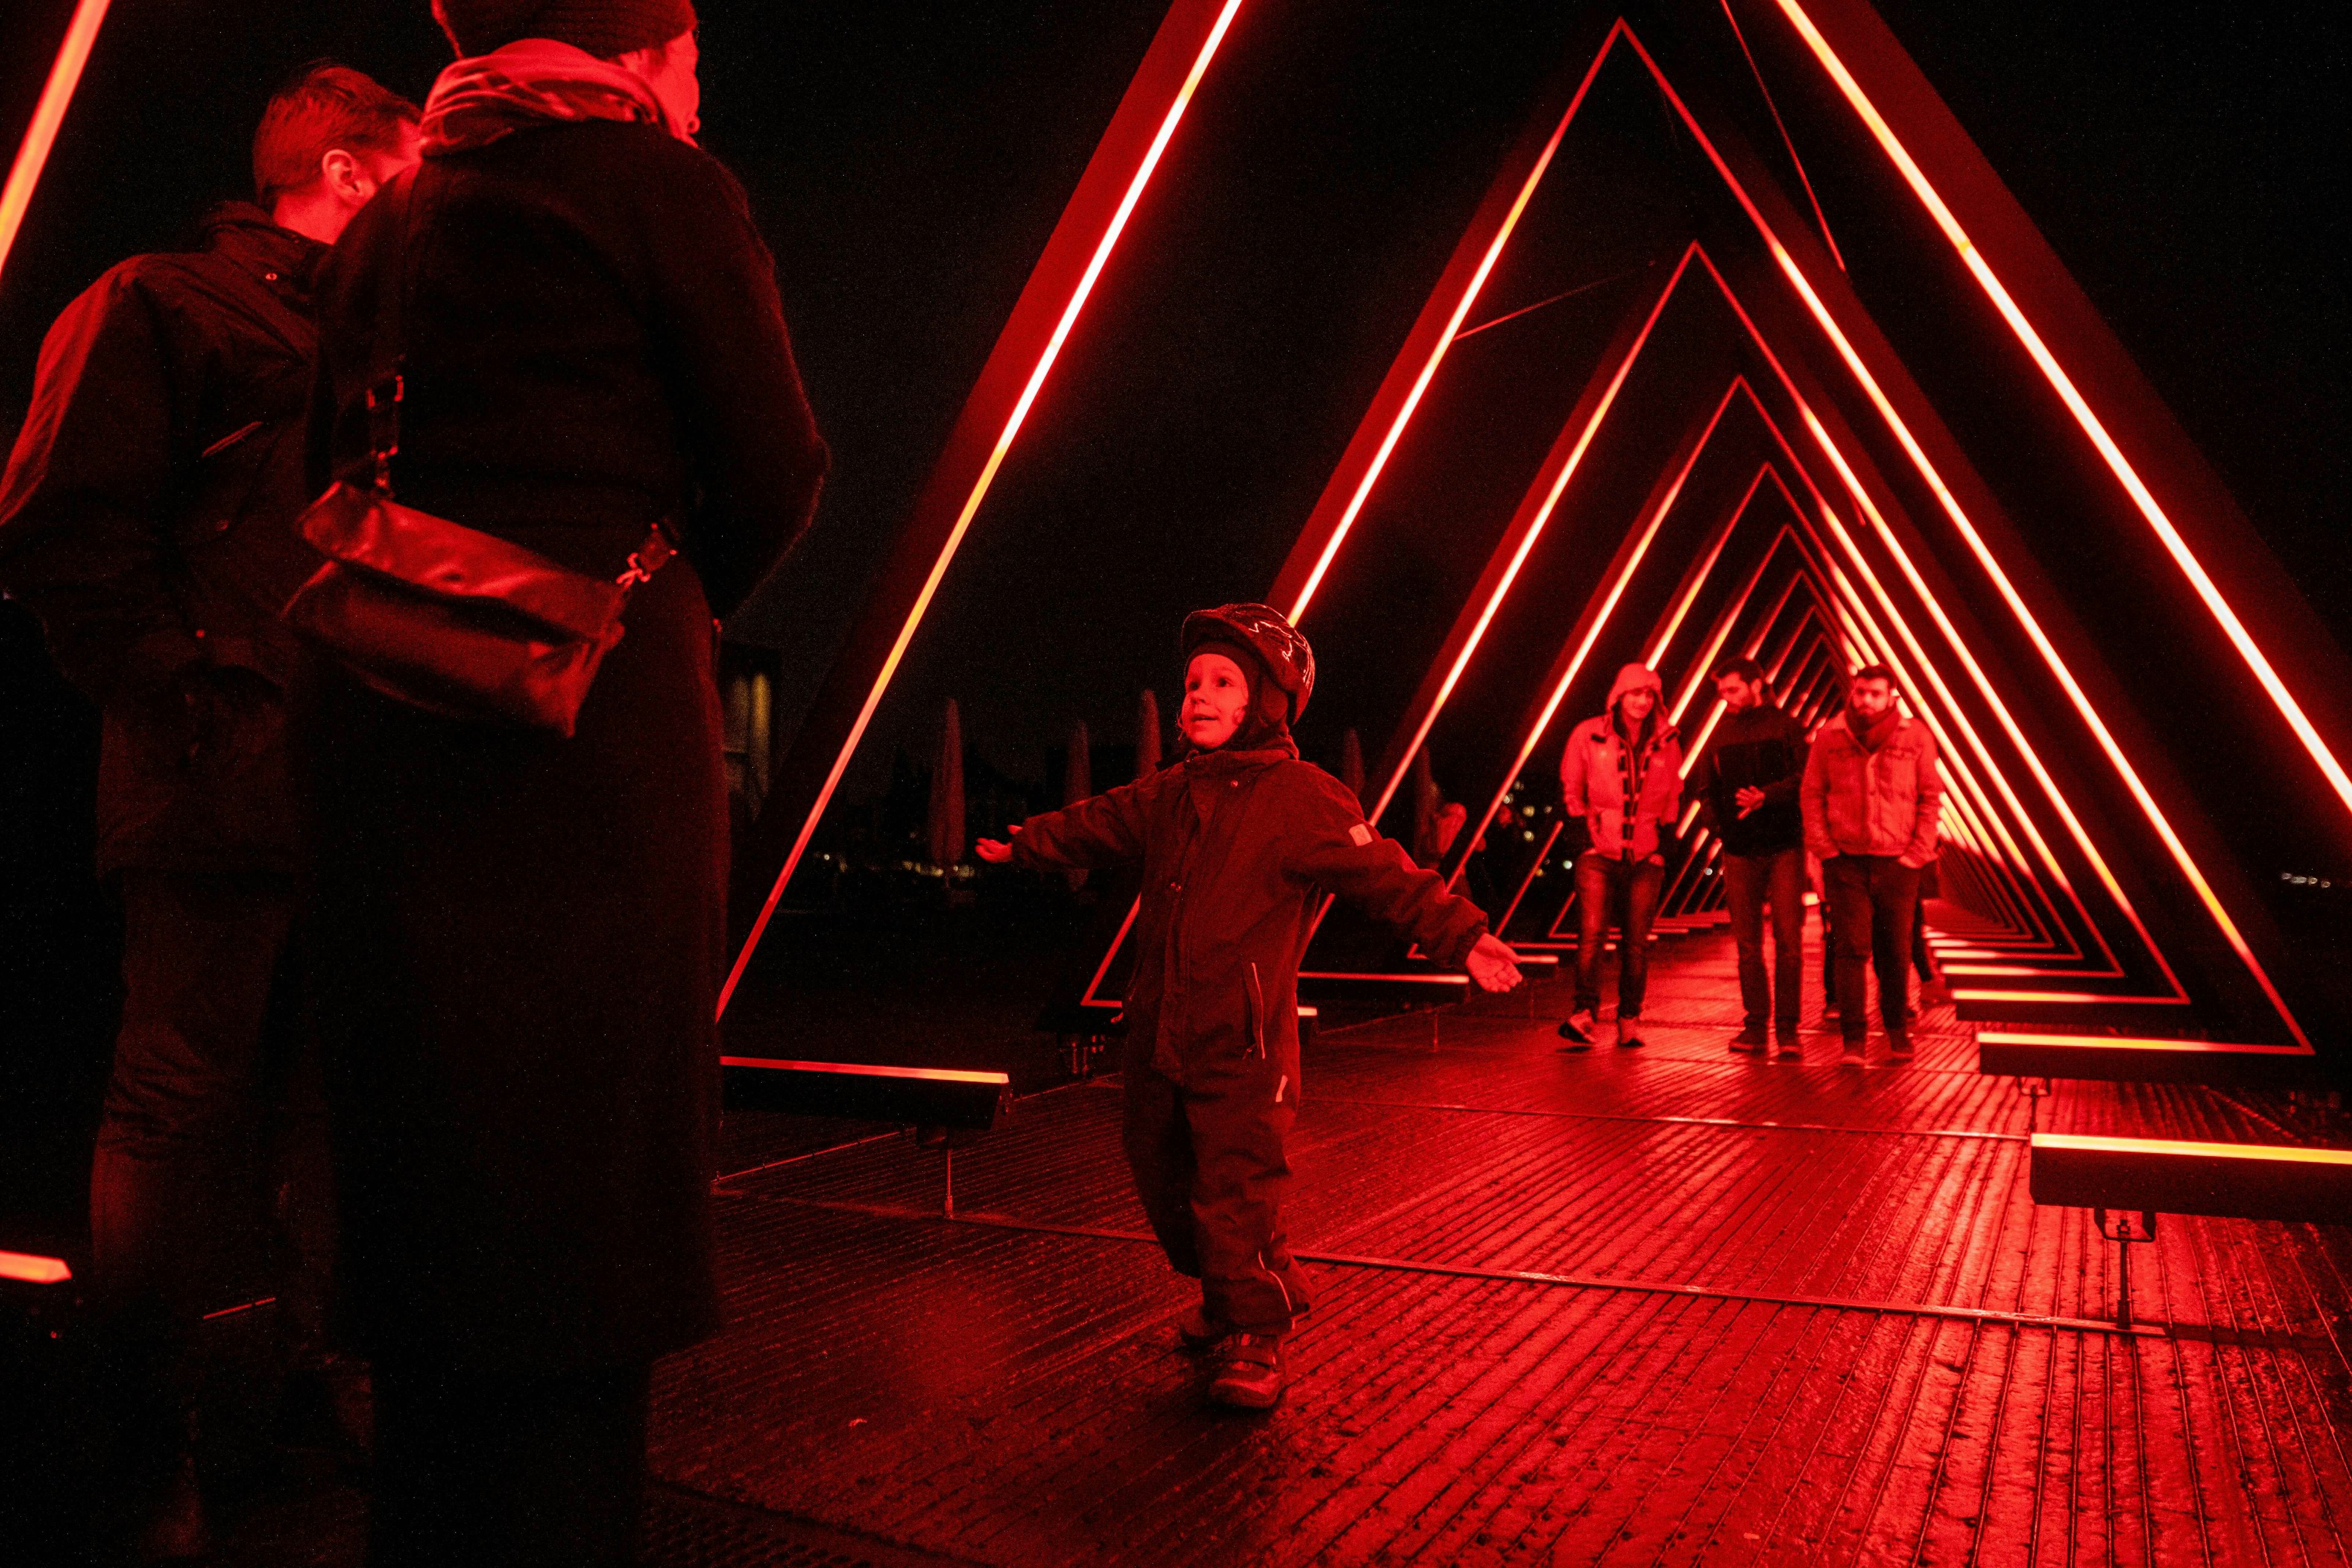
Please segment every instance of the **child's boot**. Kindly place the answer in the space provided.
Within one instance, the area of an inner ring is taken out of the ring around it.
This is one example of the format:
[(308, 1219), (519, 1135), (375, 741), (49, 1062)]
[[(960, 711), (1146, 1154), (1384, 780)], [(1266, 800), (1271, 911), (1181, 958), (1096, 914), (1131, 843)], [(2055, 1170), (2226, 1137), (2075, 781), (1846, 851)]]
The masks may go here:
[(1276, 1337), (1243, 1331), (1234, 1333), (1225, 1346), (1222, 1366), (1210, 1389), (1210, 1398), (1217, 1404), (1238, 1408), (1259, 1410), (1271, 1409), (1280, 1399), (1284, 1384), (1283, 1341)]
[(1234, 1331), (1230, 1325), (1213, 1316), (1203, 1305), (1195, 1305), (1179, 1319), (1176, 1327), (1179, 1340), (1185, 1348), (1196, 1351), (1205, 1349), (1230, 1335)]

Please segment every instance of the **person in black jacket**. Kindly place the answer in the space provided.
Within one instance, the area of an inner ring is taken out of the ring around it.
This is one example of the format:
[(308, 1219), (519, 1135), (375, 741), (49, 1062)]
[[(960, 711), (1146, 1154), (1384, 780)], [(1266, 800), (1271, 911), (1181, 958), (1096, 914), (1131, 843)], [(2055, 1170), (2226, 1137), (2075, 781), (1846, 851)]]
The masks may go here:
[[(289, 745), (289, 713), (305, 688), (304, 663), (275, 613), (317, 563), (292, 526), (306, 499), (302, 432), (313, 366), (312, 275), (352, 216), (416, 156), (418, 110), (358, 72), (310, 67), (272, 97), (254, 140), (257, 205), (227, 204), (205, 218), (201, 250), (136, 257), (115, 266), (68, 308), (44, 342), (32, 405), (0, 485), (0, 585), (37, 614), (60, 669), (102, 710), (98, 868), (118, 883), (126, 919), (125, 998), (92, 1164), (90, 1287), (105, 1344), (110, 1426), (122, 1449), (112, 1515), (143, 1554), (194, 1551), (205, 1533), (185, 1433), (192, 1373), (184, 1352), (213, 1281), (205, 1240), (243, 1227), (234, 1160), (268, 1065), (264, 1016), (289, 1011), (281, 977), (305, 848)], [(292, 1192), (306, 1271), (279, 1289), (289, 1348), (316, 1359), (322, 1335), (323, 1154)]]
[[(1727, 661), (1713, 677), (1726, 710), (1695, 767), (1690, 784), (1701, 804), (1701, 821), (1723, 842), (1722, 872), (1738, 954), (1744, 1021), (1729, 1046), (1734, 1052), (1761, 1053), (1768, 1047), (1768, 1019), (1781, 1058), (1800, 1058), (1801, 947), (1806, 872), (1799, 793), (1809, 749), (1801, 727), (1769, 700), (1762, 670), (1753, 658)], [(1763, 917), (1768, 901), (1772, 918), (1774, 961), (1769, 976), (1763, 959)]]
[[(613, 582), (656, 522), (666, 519), (683, 552), (637, 587), (569, 737), (435, 716), (337, 677), (321, 692), (317, 740), (321, 1004), (346, 1221), (342, 1258), (352, 1327), (376, 1366), (375, 1563), (630, 1562), (641, 1490), (649, 1364), (717, 1327), (711, 1207), (728, 825), (712, 618), (739, 605), (809, 522), (827, 461), (793, 357), (771, 258), (734, 179), (690, 140), (698, 123), (693, 11), (685, 0), (440, 0), (435, 11), (459, 54), (428, 95), (419, 171), (353, 226), (324, 276), (313, 482), (371, 468), (365, 402), (380, 345), (401, 354), (404, 394), (391, 480), (401, 502)], [(375, 343), (384, 290), (404, 289), (397, 346)]]
[(1221, 1347), (1210, 1398), (1241, 1408), (1271, 1408), (1284, 1389), (1283, 1341), (1308, 1305), (1308, 1280), (1287, 1247), (1282, 1213), (1291, 1173), (1286, 1144), (1302, 1088), (1296, 999), (1298, 962), (1323, 893), (1345, 896), (1491, 993), (1519, 983), (1514, 951), (1486, 931), (1486, 916), (1366, 823), (1355, 795), (1324, 771), (1300, 760), (1287, 726), (1312, 696), (1315, 663), (1305, 639), (1272, 607), (1247, 603), (1193, 613), (1182, 626), (1186, 694), (1179, 726), (1189, 746), (1181, 760), (1144, 778), (1019, 825), (1008, 841), (981, 839), (982, 859), (1038, 868), (1142, 867), (1144, 890), (1135, 926), (1138, 958), (1125, 1001), (1124, 1144), (1142, 1206), (1173, 1268), (1202, 1283), (1202, 1302), (1179, 1323), (1179, 1338), (1194, 1348)]

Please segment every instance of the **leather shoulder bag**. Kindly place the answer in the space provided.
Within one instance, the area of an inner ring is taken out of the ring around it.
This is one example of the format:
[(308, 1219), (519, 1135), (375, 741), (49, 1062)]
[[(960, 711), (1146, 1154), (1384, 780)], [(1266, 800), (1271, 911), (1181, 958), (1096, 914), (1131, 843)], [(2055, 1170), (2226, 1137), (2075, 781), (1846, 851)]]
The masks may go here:
[(400, 319), (408, 282), (415, 187), (425, 176), (421, 167), (391, 194), (402, 203), (390, 270), (381, 288), (366, 402), (373, 473), (366, 484), (338, 479), (299, 515), (298, 529), (328, 560), (291, 597), (283, 614), (292, 626), (370, 689), (413, 707), (455, 719), (551, 731), (569, 738), (600, 663), (623, 637), (622, 613), (632, 590), (667, 563), (676, 551), (658, 522), (614, 580), (583, 574), (511, 542), (398, 503), (390, 482), (405, 384)]

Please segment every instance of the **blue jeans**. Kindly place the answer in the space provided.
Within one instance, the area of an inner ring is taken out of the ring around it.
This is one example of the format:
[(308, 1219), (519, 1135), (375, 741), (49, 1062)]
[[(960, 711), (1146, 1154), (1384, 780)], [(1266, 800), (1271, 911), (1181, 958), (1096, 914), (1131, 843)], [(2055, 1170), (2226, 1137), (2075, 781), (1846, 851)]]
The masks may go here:
[[(1799, 1026), (1801, 989), (1801, 951), (1805, 873), (1803, 850), (1795, 847), (1758, 857), (1726, 853), (1722, 861), (1725, 886), (1736, 946), (1745, 1027), (1760, 1031), (1770, 1019), (1780, 1035), (1794, 1035)], [(1768, 899), (1772, 919), (1774, 962), (1769, 976), (1763, 956), (1764, 916)]]
[(1919, 870), (1903, 866), (1897, 857), (1840, 855), (1823, 862), (1825, 889), (1834, 907), (1833, 934), (1841, 1028), (1847, 1042), (1859, 1043), (1867, 1034), (1865, 966), (1875, 971), (1882, 1021), (1889, 1035), (1907, 1034), (1908, 983)]
[(1613, 922), (1620, 930), (1618, 1016), (1636, 1019), (1641, 1014), (1645, 992), (1649, 934), (1660, 896), (1664, 867), (1659, 861), (1611, 858), (1589, 850), (1578, 858), (1575, 873), (1579, 941), (1575, 972), (1576, 1010), (1599, 1010), (1600, 970), (1606, 931)]

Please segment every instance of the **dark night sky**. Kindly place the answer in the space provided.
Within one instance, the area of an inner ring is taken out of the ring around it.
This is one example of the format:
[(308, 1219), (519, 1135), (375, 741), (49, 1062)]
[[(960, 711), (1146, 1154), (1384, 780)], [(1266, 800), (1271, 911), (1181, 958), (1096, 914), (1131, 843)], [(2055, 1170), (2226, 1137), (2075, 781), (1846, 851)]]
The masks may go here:
[[(1074, 718), (1125, 740), (1138, 685), (1171, 686), (1173, 615), (1187, 603), (1261, 594), (1570, 25), (1567, 7), (1466, 1), (1414, 7), (1245, 8), (1228, 68), (1276, 113), (1231, 117), (1205, 92), (1186, 132), (1201, 139), (1197, 163), (1176, 159), (1129, 240), (1132, 273), (1106, 279), (1093, 344), (1073, 343), (1066, 402), (1047, 400), (890, 705), (873, 751), (920, 741), (941, 694), (963, 700), (967, 730), (1011, 769), (1033, 773)], [(774, 7), (714, 0), (704, 10), (706, 144), (740, 172), (775, 249), (807, 381), (837, 462), (820, 523), (783, 583), (733, 629), (783, 650), (786, 703), (817, 677), (1158, 19), (1154, 6), (1038, 1), (931, 8), (832, 3)], [(2347, 461), (2342, 215), (2325, 195), (2345, 139), (2346, 16), (2336, 6), (2231, 23), (2142, 14), (2125, 29), (2110, 8), (1887, 0), (1883, 12), (2339, 635), (2352, 600), (2344, 502)], [(0, 293), (0, 434), (15, 428), (41, 330), (71, 295), (122, 254), (171, 245), (208, 199), (240, 194), (248, 130), (271, 82), (302, 58), (332, 53), (420, 99), (446, 53), (421, 1), (119, 0)], [(11, 0), (0, 126), (14, 145), (68, 0)], [(1037, 556), (1076, 539), (1057, 576)], [(1216, 193), (1214, 221), (1177, 199)]]

